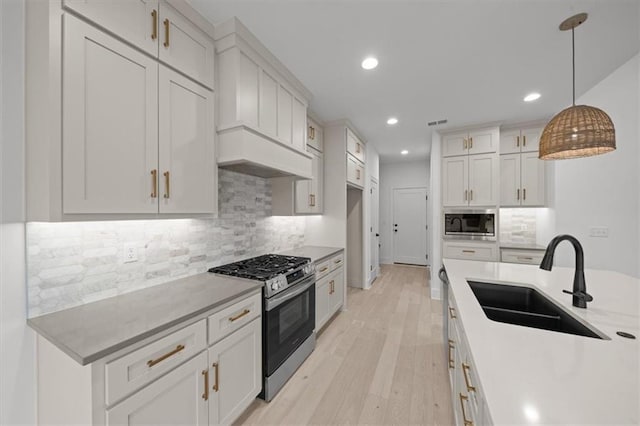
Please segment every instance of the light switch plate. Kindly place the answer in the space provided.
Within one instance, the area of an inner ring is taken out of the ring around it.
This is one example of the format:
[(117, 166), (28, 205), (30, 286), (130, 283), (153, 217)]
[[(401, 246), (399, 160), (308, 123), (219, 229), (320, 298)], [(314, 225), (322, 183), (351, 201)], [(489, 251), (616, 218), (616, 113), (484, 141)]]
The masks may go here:
[(609, 234), (609, 228), (607, 227), (602, 226), (599, 226), (595, 227), (591, 227), (590, 230), (590, 237), (608, 238)]

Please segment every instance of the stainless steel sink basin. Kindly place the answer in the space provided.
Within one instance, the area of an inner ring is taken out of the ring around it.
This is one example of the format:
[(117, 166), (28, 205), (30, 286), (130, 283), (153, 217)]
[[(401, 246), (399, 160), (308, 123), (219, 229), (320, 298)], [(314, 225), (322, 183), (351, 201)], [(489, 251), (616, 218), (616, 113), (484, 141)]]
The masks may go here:
[(475, 281), (467, 281), (486, 315), (490, 320), (523, 326), (601, 339), (604, 338), (574, 318), (542, 294), (534, 289), (526, 287)]

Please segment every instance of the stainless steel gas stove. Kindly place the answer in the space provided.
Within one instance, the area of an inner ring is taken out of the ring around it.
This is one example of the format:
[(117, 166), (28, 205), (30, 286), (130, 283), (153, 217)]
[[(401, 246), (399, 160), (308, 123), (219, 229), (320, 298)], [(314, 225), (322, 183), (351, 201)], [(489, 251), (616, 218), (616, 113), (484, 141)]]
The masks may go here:
[(213, 268), (209, 272), (264, 282), (263, 297), (263, 389), (260, 397), (269, 402), (315, 348), (315, 267), (309, 258), (268, 254)]

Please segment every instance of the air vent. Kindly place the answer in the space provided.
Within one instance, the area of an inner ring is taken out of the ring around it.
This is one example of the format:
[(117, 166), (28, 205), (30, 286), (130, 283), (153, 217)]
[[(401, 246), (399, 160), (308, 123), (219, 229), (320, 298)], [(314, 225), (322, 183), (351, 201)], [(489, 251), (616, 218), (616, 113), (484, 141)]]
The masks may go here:
[(428, 122), (428, 126), (432, 126), (445, 124), (449, 121), (447, 119), (444, 119), (440, 120)]

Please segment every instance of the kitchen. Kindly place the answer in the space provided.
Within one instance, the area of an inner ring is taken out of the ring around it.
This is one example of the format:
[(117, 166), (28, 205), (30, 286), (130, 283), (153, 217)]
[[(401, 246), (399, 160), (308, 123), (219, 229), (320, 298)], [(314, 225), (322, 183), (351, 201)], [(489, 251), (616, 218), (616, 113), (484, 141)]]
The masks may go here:
[[(324, 196), (307, 185), (308, 204), (324, 203), (322, 215), (271, 215), (266, 210), (280, 208), (292, 210), (292, 185), (299, 185), (286, 177), (274, 177), (269, 198), (266, 179), (245, 173), (234, 159), (223, 159), (242, 137), (243, 143), (251, 143), (249, 136), (265, 132), (237, 124), (239, 120), (226, 117), (224, 99), (233, 99), (233, 84), (214, 87), (205, 79), (198, 87), (214, 88), (219, 98), (215, 107), (219, 173), (209, 200), (204, 197), (190, 199), (189, 215), (196, 219), (165, 220), (171, 211), (158, 213), (158, 204), (181, 196), (180, 170), (165, 176), (165, 166), (147, 167), (157, 173), (155, 212), (145, 214), (145, 221), (99, 221), (78, 217), (79, 222), (56, 218), (62, 196), (73, 198), (74, 186), (65, 186), (63, 192), (59, 173), (56, 181), (55, 156), (40, 146), (27, 141), (41, 142), (78, 124), (49, 121), (49, 126), (59, 126), (51, 133), (46, 126), (29, 126), (32, 114), (52, 114), (46, 102), (34, 102), (49, 83), (41, 79), (32, 86), (28, 68), (18, 59), (30, 54), (34, 39), (24, 38), (26, 9), (19, 2), (3, 2), (2, 422), (35, 424), (36, 365), (35, 335), (25, 320), (74, 306), (88, 305), (136, 290), (153, 289), (172, 279), (182, 279), (205, 271), (209, 268), (268, 253), (277, 253), (307, 245), (346, 248), (355, 247), (348, 229), (361, 231), (354, 237), (361, 247), (353, 253), (347, 253), (343, 277), (357, 287), (377, 289), (370, 280), (371, 245), (368, 240), (370, 177), (379, 177), (381, 190), (388, 170), (403, 159), (400, 149), (415, 153), (430, 179), (406, 186), (428, 186), (430, 294), (435, 299), (442, 297), (437, 274), (443, 257), (450, 258), (440, 235), (444, 235), (442, 211), (449, 208), (442, 184), (443, 168), (448, 158), (446, 136), (488, 127), (498, 127), (500, 144), (507, 131), (543, 127), (547, 120), (570, 102), (569, 34), (558, 31), (558, 23), (583, 9), (589, 13), (589, 20), (575, 32), (577, 102), (596, 106), (610, 114), (616, 126), (617, 150), (610, 154), (561, 162), (548, 162), (545, 204), (518, 209), (497, 209), (497, 240), (545, 247), (555, 234), (568, 233), (576, 236), (584, 246), (586, 269), (611, 270), (638, 277), (638, 15), (636, 2), (615, 2), (614, 8), (598, 2), (571, 2), (572, 7), (527, 4), (529, 36), (504, 42), (503, 48), (543, 53), (534, 46), (544, 38), (546, 48), (553, 48), (552, 73), (544, 66), (538, 70), (551, 87), (517, 78), (503, 79), (500, 86), (480, 72), (481, 80), (470, 80), (471, 100), (464, 96), (445, 96), (431, 85), (436, 101), (427, 111), (399, 105), (375, 109), (369, 98), (354, 99), (351, 114), (339, 93), (376, 83), (372, 78), (385, 72), (391, 61), (385, 59), (383, 48), (362, 46), (337, 52), (344, 56), (332, 60), (347, 64), (323, 83), (313, 80), (309, 68), (320, 66), (310, 53), (278, 41), (282, 33), (273, 28), (286, 28), (284, 20), (318, 32), (327, 14), (354, 20), (362, 10), (354, 4), (334, 5), (334, 9), (312, 3), (306, 8), (289, 4), (269, 7), (248, 2), (213, 10), (217, 15), (209, 18), (216, 24), (227, 22), (225, 48), (233, 49), (234, 33), (270, 62), (266, 65), (253, 58), (271, 77), (286, 78), (280, 86), (293, 95), (291, 109), (296, 101), (305, 101), (304, 85), (309, 85), (313, 94), (308, 111), (324, 133), (322, 149), (311, 153), (289, 149), (301, 161), (286, 161), (286, 154), (269, 156), (270, 161), (289, 164), (286, 167), (306, 166), (309, 169), (295, 171), (299, 175), (311, 170), (311, 162), (321, 152), (324, 165)], [(516, 27), (515, 9), (497, 1), (473, 7), (462, 5), (432, 10), (426, 27), (440, 28), (437, 21), (466, 10), (473, 17), (487, 18), (491, 13), (504, 9), (512, 14), (513, 25), (490, 28), (478, 35), (479, 43), (510, 39), (504, 34)], [(478, 108), (477, 100), (488, 93), (473, 92), (473, 87), (504, 87), (499, 95), (514, 100), (498, 114), (490, 108)], [(458, 70), (467, 56), (471, 62), (479, 60), (472, 46), (460, 56), (443, 57), (439, 49), (428, 59)], [(98, 186), (97, 195), (109, 206), (127, 199), (125, 188)], [(559, 245), (555, 266), (574, 267), (574, 254), (567, 243)], [(357, 292), (327, 282), (330, 294), (343, 294), (347, 308), (335, 318), (348, 314), (351, 296)], [(381, 23), (385, 17), (409, 19), (406, 9), (377, 6)], [(381, 64), (377, 70), (363, 71), (359, 63), (367, 54), (378, 53)], [(225, 60), (215, 59), (218, 78), (237, 74)], [(522, 104), (522, 97), (534, 88), (544, 95), (537, 103)], [(204, 29), (214, 26), (186, 12), (188, 6), (176, 2), (182, 13)], [(306, 19), (277, 14), (290, 7), (290, 14), (313, 12), (317, 16), (306, 26)], [(381, 99), (395, 99), (393, 92), (405, 86), (382, 86)], [(157, 43), (165, 43), (164, 19), (157, 20)], [(421, 133), (405, 136), (403, 127), (416, 121)], [(322, 40), (333, 49), (340, 39), (324, 31)], [(125, 158), (113, 179), (128, 179)], [(380, 231), (391, 233), (389, 217), (385, 223), (380, 203)], [(239, 25), (245, 26), (268, 51), (262, 52)], [(83, 12), (68, 12), (81, 23), (93, 22)], [(268, 161), (256, 148), (247, 148), (244, 157), (256, 153), (258, 161)], [(449, 119), (432, 133), (426, 122)], [(347, 175), (347, 160), (355, 159), (354, 165), (365, 165)], [(250, 105), (240, 103), (236, 113), (253, 114)], [(191, 2), (204, 16), (208, 12), (205, 2)], [(144, 190), (152, 191), (149, 171), (144, 172)], [(152, 132), (157, 140), (168, 132), (157, 125)], [(212, 203), (219, 216), (213, 219), (200, 211), (211, 209)], [(303, 131), (308, 142), (310, 132), (305, 123), (291, 133)], [(116, 156), (111, 151), (91, 154), (105, 159)], [(412, 113), (402, 107), (420, 111), (418, 120), (408, 120)], [(79, 164), (82, 158), (66, 157), (65, 164)], [(65, 173), (81, 173), (81, 167), (65, 168)], [(199, 78), (193, 77), (180, 81), (181, 88)], [(605, 42), (604, 34), (615, 33), (617, 39)], [(398, 115), (395, 125), (385, 123), (391, 115)], [(448, 269), (454, 291), (456, 273)], [(38, 19), (47, 19), (48, 10), (38, 12)], [(238, 16), (240, 25), (222, 18)], [(356, 216), (347, 215), (348, 206), (356, 208)], [(534, 29), (532, 23), (539, 19), (545, 25)], [(592, 49), (606, 60), (595, 61)], [(448, 86), (449, 93), (458, 93), (459, 87)], [(488, 62), (497, 58), (483, 50)], [(268, 69), (281, 61), (287, 67)], [(344, 156), (351, 142), (353, 155)], [(31, 164), (41, 165), (33, 176)], [(391, 240), (382, 238), (383, 251)], [(104, 204), (96, 207), (108, 216)], [(365, 177), (364, 184), (357, 184), (358, 176)], [(497, 245), (491, 255), (498, 261)], [(411, 71), (411, 62), (400, 65)], [(398, 141), (385, 145), (381, 139)], [(591, 293), (593, 279), (586, 282)], [(179, 31), (172, 31), (180, 44)], [(349, 140), (344, 135), (348, 129), (352, 133)], [(121, 87), (123, 97), (130, 88)], [(374, 37), (365, 30), (363, 38)], [(238, 91), (251, 87), (236, 85)], [(590, 307), (597, 307), (598, 296)]]

